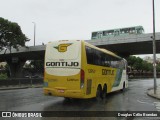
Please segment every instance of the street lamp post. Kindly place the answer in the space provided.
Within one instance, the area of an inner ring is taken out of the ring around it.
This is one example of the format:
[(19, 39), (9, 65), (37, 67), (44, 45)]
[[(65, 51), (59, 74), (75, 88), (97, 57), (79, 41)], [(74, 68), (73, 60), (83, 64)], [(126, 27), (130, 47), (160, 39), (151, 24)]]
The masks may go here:
[(35, 22), (31, 22), (34, 24), (34, 47), (35, 45), (35, 40), (36, 28), (36, 23)]
[(157, 78), (156, 73), (156, 47), (155, 34), (155, 11), (154, 4), (154, 0), (152, 0), (153, 10), (153, 64), (154, 78), (154, 94), (156, 94), (157, 85), (156, 80), (156, 76)]

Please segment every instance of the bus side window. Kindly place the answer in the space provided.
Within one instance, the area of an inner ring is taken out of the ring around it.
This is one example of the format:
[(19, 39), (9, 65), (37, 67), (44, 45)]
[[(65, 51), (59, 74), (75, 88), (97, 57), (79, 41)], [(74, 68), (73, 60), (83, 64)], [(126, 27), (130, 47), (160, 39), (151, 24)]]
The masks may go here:
[(87, 63), (89, 64), (93, 64), (94, 63), (93, 59), (94, 61), (94, 55), (93, 57), (94, 54), (92, 49), (86, 46), (86, 53)]
[(109, 61), (105, 61), (105, 65), (103, 66), (110, 67), (111, 66), (111, 62)]

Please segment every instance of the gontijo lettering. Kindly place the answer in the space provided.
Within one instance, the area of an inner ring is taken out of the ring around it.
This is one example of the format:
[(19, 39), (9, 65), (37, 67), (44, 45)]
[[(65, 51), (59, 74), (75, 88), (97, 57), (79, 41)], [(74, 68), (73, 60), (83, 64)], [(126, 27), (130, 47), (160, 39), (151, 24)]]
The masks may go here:
[(102, 75), (114, 75), (114, 70), (102, 69)]
[(46, 62), (46, 66), (56, 66), (54, 67), (59, 66), (79, 66), (79, 62)]

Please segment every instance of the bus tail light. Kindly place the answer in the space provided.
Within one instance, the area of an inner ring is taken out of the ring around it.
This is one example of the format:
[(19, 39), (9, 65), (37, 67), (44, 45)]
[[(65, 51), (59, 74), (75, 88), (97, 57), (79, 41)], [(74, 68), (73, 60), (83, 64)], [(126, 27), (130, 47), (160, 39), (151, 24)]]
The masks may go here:
[(85, 86), (84, 85), (85, 73), (83, 69), (81, 69), (80, 78), (80, 87), (81, 89)]

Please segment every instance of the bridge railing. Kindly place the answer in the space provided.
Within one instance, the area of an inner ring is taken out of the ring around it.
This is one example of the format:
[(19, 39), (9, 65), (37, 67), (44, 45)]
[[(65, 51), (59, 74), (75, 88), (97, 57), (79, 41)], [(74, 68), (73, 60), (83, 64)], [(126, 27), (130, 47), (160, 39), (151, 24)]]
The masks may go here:
[(1, 79), (0, 82), (0, 87), (17, 86), (28, 86), (37, 85), (35, 84), (43, 85), (43, 78), (13, 78), (11, 79)]
[[(136, 79), (141, 78), (153, 78), (153, 72), (129, 72), (128, 75), (129, 79), (135, 79), (138, 78)], [(157, 78), (160, 78), (160, 72), (157, 72)]]

